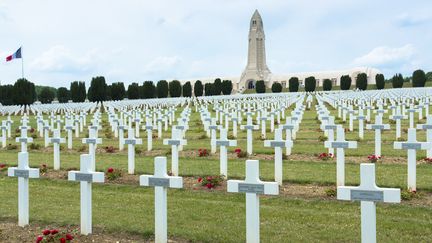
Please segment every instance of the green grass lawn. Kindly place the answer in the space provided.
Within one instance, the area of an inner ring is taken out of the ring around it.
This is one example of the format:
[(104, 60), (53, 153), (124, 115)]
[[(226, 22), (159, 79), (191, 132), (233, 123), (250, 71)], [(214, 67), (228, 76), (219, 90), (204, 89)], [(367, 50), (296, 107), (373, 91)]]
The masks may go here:
[[(272, 197), (263, 197), (261, 201), (261, 238), (263, 242), (352, 242), (360, 240), (360, 216), (359, 203), (341, 202), (319, 198), (292, 197), (280, 195)], [(228, 193), (223, 191), (177, 190), (173, 189), (168, 192), (169, 211), (168, 215), (170, 236), (193, 241), (214, 242), (241, 242), (245, 240), (245, 195)], [(94, 185), (93, 196), (93, 216), (94, 226), (103, 228), (110, 232), (118, 232), (122, 231), (141, 235), (146, 239), (151, 238), (154, 228), (153, 213), (153, 190), (135, 185)], [(303, 155), (302, 159), (292, 159), (284, 160), (283, 183), (311, 185), (334, 185), (336, 176), (335, 160), (317, 161), (316, 155), (326, 151), (324, 143), (317, 140), (324, 132), (318, 131), (319, 125), (316, 119), (316, 111), (312, 109), (305, 112), (293, 149), (293, 155)], [(79, 184), (64, 180), (42, 179), (33, 179), (30, 183), (30, 221), (45, 224), (72, 224), (79, 225)], [(432, 208), (426, 205), (405, 204), (395, 205), (379, 204), (377, 208), (377, 226), (378, 242), (426, 242), (432, 240)], [(186, 136), (188, 143), (179, 159), (180, 175), (194, 177), (219, 174), (219, 154), (201, 158), (196, 155), (197, 149), (204, 148), (210, 150), (210, 139), (202, 137), (205, 133), (199, 120), (199, 114), (193, 111)], [(377, 185), (406, 189), (407, 164), (402, 162), (395, 163), (377, 163)], [(1, 199), (0, 216), (5, 220), (17, 220), (17, 179), (5, 177), (4, 173), (0, 173)], [(264, 147), (259, 131), (254, 132), (254, 151), (258, 156), (268, 155), (260, 159), (260, 171), (261, 179), (271, 182), (274, 178), (274, 165), (272, 155), (273, 149)], [(127, 170), (127, 146), (124, 151), (109, 154), (102, 149), (96, 154), (97, 170), (104, 171), (109, 167)], [(165, 156), (171, 149), (162, 144), (162, 139), (153, 139), (154, 154), (150, 155), (136, 155), (136, 174), (153, 174), (153, 156), (160, 155)], [(86, 132), (81, 134), (79, 139), (74, 138), (73, 150), (68, 151), (64, 143), (61, 155), (62, 170), (79, 169), (80, 149), (81, 138), (86, 136)], [(346, 150), (346, 156), (363, 158), (366, 163), (366, 157), (374, 152), (374, 132), (365, 130), (365, 139), (358, 142), (358, 149)], [(406, 151), (392, 149), (395, 137), (394, 124), (391, 130), (383, 133), (382, 153), (385, 157), (401, 161), (406, 157)], [(419, 191), (432, 192), (432, 165), (422, 163), (417, 165), (417, 186)], [(52, 167), (52, 148), (29, 150), (30, 165), (35, 168), (44, 163)], [(245, 171), (245, 159), (229, 159), (228, 168), (229, 178), (243, 179)], [(348, 159), (346, 163), (346, 184), (357, 185), (359, 181), (359, 163)], [(0, 162), (16, 166), (19, 145), (17, 149), (1, 149)], [(106, 138), (104, 131), (99, 131), (104, 143), (97, 148), (109, 146), (118, 147), (118, 138)], [(246, 151), (246, 132), (239, 130), (238, 147)], [(147, 146), (146, 131), (140, 131), (144, 142), (139, 148), (145, 152)], [(355, 140), (358, 136), (358, 130), (346, 134), (347, 140)], [(420, 141), (425, 140), (425, 131), (418, 131), (417, 136)], [(267, 138), (272, 139), (273, 135), (267, 122)], [(14, 116), (14, 130), (19, 125), (18, 117)], [(172, 134), (169, 130), (163, 132), (163, 137), (168, 138)], [(35, 143), (43, 146), (43, 138), (36, 138)], [(418, 152), (419, 159), (425, 156), (425, 152)], [(401, 127), (406, 128), (409, 123), (406, 119)], [(33, 117), (29, 126), (36, 127)], [(387, 113), (383, 122), (388, 123)], [(356, 120), (353, 127), (359, 128)], [(8, 143), (16, 144), (9, 138)], [(336, 115), (336, 110), (331, 110), (332, 114)], [(108, 118), (103, 114), (104, 122)], [(228, 150), (233, 153), (234, 147)], [(406, 133), (401, 134), (406, 138)]]

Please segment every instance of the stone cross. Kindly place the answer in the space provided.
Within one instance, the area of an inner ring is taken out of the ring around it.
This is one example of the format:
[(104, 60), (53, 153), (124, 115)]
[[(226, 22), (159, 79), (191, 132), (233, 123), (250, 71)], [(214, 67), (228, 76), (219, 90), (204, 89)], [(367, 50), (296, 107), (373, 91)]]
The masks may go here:
[(7, 123), (6, 121), (2, 121), (1, 129), (2, 135), (1, 139), (2, 143), (2, 147), (5, 148), (7, 143), (7, 130), (8, 128), (6, 124)]
[(375, 164), (365, 163), (360, 164), (360, 186), (356, 187), (350, 186), (338, 186), (337, 191), (337, 199), (340, 200), (361, 201), (361, 243), (376, 243), (376, 202), (396, 203), (400, 203), (401, 200), (400, 195), (400, 189), (384, 188), (377, 187), (375, 181)]
[(123, 151), (124, 149), (124, 130), (126, 130), (129, 128), (121, 122), (120, 123), (119, 127), (118, 125), (119, 135), (119, 151)]
[[(327, 134), (327, 141), (329, 142), (333, 142), (334, 140), (334, 132), (337, 128), (337, 125), (334, 124), (334, 117), (330, 115), (329, 120), (326, 125), (322, 126), (321, 129), (328, 131)], [(334, 154), (334, 148), (332, 147), (328, 147), (328, 153)]]
[(364, 116), (363, 109), (360, 107), (358, 111), (358, 115), (354, 118), (358, 120), (359, 130), (359, 138), (362, 139), (364, 138), (364, 120), (367, 118)]
[(336, 141), (331, 142), (326, 140), (325, 145), (326, 148), (333, 147), (331, 148), (336, 148), (336, 155), (337, 165), (336, 170), (337, 178), (336, 182), (337, 186), (344, 186), (345, 184), (345, 152), (344, 150), (348, 148), (357, 148), (357, 142), (353, 141), (346, 141), (345, 138), (344, 128), (340, 125), (337, 125), (337, 136)]
[[(419, 129), (426, 130), (426, 140), (428, 143), (432, 143), (432, 116), (427, 116), (427, 119), (426, 124), (418, 124), (417, 127)], [(432, 148), (427, 150), (427, 154), (426, 157), (428, 158), (432, 158)]]
[(260, 194), (267, 195), (278, 195), (279, 193), (278, 182), (264, 182), (259, 179), (259, 160), (246, 160), (246, 177), (244, 181), (238, 180), (227, 180), (227, 191), (237, 193), (246, 193), (246, 242), (252, 243), (260, 241), (260, 215), (259, 196)]
[(55, 129), (53, 133), (53, 137), (49, 139), (50, 143), (53, 143), (53, 150), (54, 156), (53, 154), (54, 160), (54, 170), (60, 170), (60, 143), (65, 143), (65, 139), (63, 138), (61, 138), (60, 129)]
[(91, 155), (87, 154), (80, 155), (80, 171), (68, 171), (68, 181), (79, 181), (81, 188), (80, 194), (81, 208), (81, 223), (80, 227), (82, 235), (87, 235), (92, 233), (92, 183), (104, 183), (104, 172), (95, 172), (92, 170), (91, 159), (92, 161)]
[(65, 127), (64, 127), (67, 132), (67, 145), (68, 149), (72, 149), (73, 142), (72, 141), (72, 135), (73, 137), (72, 133), (73, 127), (71, 124), (71, 121), (70, 120), (66, 120), (66, 122)]
[(221, 129), (220, 130), (220, 139), (211, 141), (214, 146), (220, 146), (220, 175), (222, 175), (226, 177), (228, 176), (227, 169), (227, 147), (232, 146), (237, 146), (237, 141), (235, 140), (228, 140), (227, 135), (227, 130), (223, 128)]
[(135, 164), (135, 145), (140, 144), (142, 144), (142, 139), (136, 138), (135, 139), (134, 130), (135, 129), (129, 128), (128, 133), (128, 138), (124, 140), (124, 143), (128, 145), (128, 173), (130, 174), (134, 174)]
[(153, 135), (152, 131), (153, 129), (152, 122), (148, 119), (147, 118), (145, 127), (143, 127), (147, 132), (147, 151), (151, 151), (152, 149), (152, 143)]
[(156, 157), (154, 165), (154, 175), (140, 175), (140, 186), (151, 186), (155, 188), (155, 242), (167, 242), (167, 188), (183, 188), (183, 178), (176, 176), (167, 176), (167, 161), (166, 157)]
[(74, 126), (75, 133), (75, 137), (78, 138), (79, 138), (80, 128), (80, 120), (78, 116), (75, 116), (74, 121), (73, 120), (75, 127)]
[(371, 129), (375, 130), (375, 155), (380, 156), (381, 156), (381, 134), (382, 130), (386, 130), (390, 129), (390, 125), (388, 124), (383, 124), (382, 121), (382, 116), (380, 115), (376, 115), (375, 118), (375, 124), (367, 124), (366, 127), (367, 129)]
[(416, 137), (416, 129), (414, 128), (409, 128), (408, 131), (408, 140), (405, 142), (394, 142), (394, 149), (403, 149), (407, 150), (408, 156), (408, 189), (412, 191), (416, 191), (416, 150), (427, 150), (432, 148), (432, 143), (424, 142), (417, 142)]
[(234, 138), (237, 138), (237, 134), (238, 122), (239, 120), (235, 111), (231, 116), (232, 125), (233, 129), (232, 132), (233, 130), (233, 134)]
[(274, 148), (275, 160), (275, 181), (280, 185), (282, 185), (283, 181), (283, 163), (282, 152), (282, 148), (288, 147), (292, 147), (293, 143), (291, 140), (283, 140), (282, 137), (282, 129), (280, 128), (275, 130), (275, 135), (274, 140), (265, 140), (264, 142), (264, 146), (267, 147), (272, 147)]
[[(295, 126), (291, 121), (291, 117), (286, 117), (285, 122), (285, 124), (280, 125), (280, 129), (281, 128), (286, 131), (286, 141), (292, 141), (292, 135), (295, 128)], [(286, 146), (286, 156), (291, 155), (292, 150), (292, 146), (288, 146), (287, 148)]]
[(178, 161), (178, 152), (179, 146), (183, 145), (187, 145), (187, 141), (186, 140), (181, 138), (181, 131), (175, 128), (172, 128), (172, 137), (169, 139), (164, 139), (163, 142), (164, 145), (171, 145), (171, 153), (172, 159), (171, 163), (172, 169), (172, 173), (175, 177), (179, 175), (178, 166), (179, 168)]
[(11, 138), (11, 126), (13, 122), (11, 119), (10, 115), (9, 114), (6, 121), (8, 128), (8, 138)]
[(401, 121), (402, 119), (406, 119), (407, 117), (402, 114), (401, 111), (400, 107), (399, 106), (396, 108), (396, 112), (395, 115), (391, 116), (390, 119), (395, 120), (396, 124), (396, 139), (400, 138), (401, 136)]
[(355, 110), (351, 109), (353, 108), (351, 106), (348, 110), (349, 116), (349, 130), (351, 133), (354, 129), (354, 124), (353, 122), (355, 118)]
[(264, 109), (262, 112), (262, 114), (260, 118), (259, 119), (259, 120), (261, 124), (261, 134), (262, 138), (266, 138), (266, 123), (267, 119), (268, 119), (266, 110)]
[(25, 125), (20, 127), (21, 132), (21, 136), (17, 138), (16, 137), (16, 142), (21, 143), (21, 152), (26, 152), (27, 150), (27, 143), (29, 143), (33, 142), (33, 138), (27, 136), (27, 130), (29, 127)]
[(409, 114), (409, 128), (414, 128), (414, 114), (417, 110), (411, 105), (411, 107), (407, 110)]
[(29, 178), (39, 178), (39, 169), (30, 168), (28, 164), (28, 152), (18, 152), (18, 167), (12, 167), (8, 168), (8, 177), (18, 177), (18, 225), (23, 227), (29, 224)]
[(91, 129), (89, 131), (89, 138), (84, 138), (82, 139), (82, 143), (90, 145), (89, 146), (89, 154), (91, 158), (91, 167), (92, 171), (95, 171), (96, 167), (95, 157), (96, 149), (96, 145), (102, 143), (102, 139), (96, 137), (95, 130)]
[(216, 153), (216, 143), (213, 143), (214, 140), (216, 140), (216, 135), (217, 137), (216, 131), (222, 127), (217, 125), (216, 124), (216, 119), (214, 118), (212, 118), (211, 123), (208, 128), (211, 130), (211, 153), (214, 154)]
[(45, 121), (43, 128), (44, 134), (44, 146), (47, 147), (48, 147), (49, 143), (49, 132), (51, 128), (51, 126), (50, 126), (48, 121)]
[(247, 153), (250, 155), (252, 155), (253, 149), (253, 138), (252, 131), (258, 129), (258, 127), (257, 125), (253, 125), (252, 121), (252, 117), (251, 116), (247, 116), (247, 124), (245, 125), (241, 125), (240, 129), (241, 128), (243, 130), (247, 130)]

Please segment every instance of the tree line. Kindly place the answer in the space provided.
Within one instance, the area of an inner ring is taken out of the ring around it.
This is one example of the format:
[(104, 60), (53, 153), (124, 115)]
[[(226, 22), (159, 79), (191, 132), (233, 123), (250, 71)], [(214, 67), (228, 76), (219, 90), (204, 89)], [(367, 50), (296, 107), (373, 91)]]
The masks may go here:
[(135, 82), (130, 84), (126, 89), (123, 82), (114, 82), (109, 86), (103, 76), (92, 77), (90, 85), (87, 91), (85, 82), (81, 81), (75, 81), (71, 83), (69, 89), (66, 87), (55, 88), (46, 86), (38, 86), (26, 79), (18, 79), (14, 85), (0, 85), (0, 103), (4, 105), (28, 105), (38, 101), (44, 104), (51, 103), (56, 97), (59, 103), (74, 102), (83, 102), (87, 99), (92, 102), (101, 102), (110, 100), (137, 99), (165, 98), (170, 97), (187, 97), (196, 96), (227, 95), (231, 94), (233, 86), (231, 80), (222, 80), (218, 78), (212, 83), (203, 84), (199, 79), (195, 82), (193, 88), (190, 80), (182, 85), (180, 81), (176, 80), (171, 81), (161, 80), (155, 85), (153, 81), (146, 81), (141, 84)]
[[(384, 89), (387, 83), (391, 84), (393, 88), (402, 88), (405, 82), (409, 82), (412, 81), (412, 87), (424, 87), (427, 81), (432, 81), (432, 72), (425, 73), (423, 70), (419, 69), (414, 71), (411, 77), (403, 77), (400, 73), (395, 75), (389, 79), (386, 80), (383, 74), (378, 74), (375, 76), (376, 84), (376, 90)], [(367, 73), (359, 73), (355, 80), (355, 88), (359, 90), (367, 90), (368, 86)], [(304, 84), (304, 88), (306, 92), (311, 92), (315, 91), (317, 82), (315, 77), (311, 76), (306, 78)], [(348, 75), (343, 75), (340, 79), (340, 90), (350, 90), (352, 85), (352, 78)], [(288, 82), (288, 92), (299, 92), (299, 79), (296, 77), (291, 77)], [(263, 80), (256, 81), (255, 87), (256, 93), (266, 93), (266, 88), (265, 84)], [(328, 79), (323, 79), (323, 90), (328, 91), (332, 90), (333, 86), (332, 80)], [(277, 93), (282, 92), (282, 85), (276, 82), (272, 84), (271, 90), (273, 93)]]

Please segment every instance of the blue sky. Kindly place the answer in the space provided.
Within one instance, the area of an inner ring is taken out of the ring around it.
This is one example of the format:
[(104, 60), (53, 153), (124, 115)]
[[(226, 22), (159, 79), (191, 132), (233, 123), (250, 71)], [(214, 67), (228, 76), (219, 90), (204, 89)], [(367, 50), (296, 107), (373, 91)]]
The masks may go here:
[(23, 44), (25, 77), (39, 85), (64, 86), (69, 87), (70, 82), (76, 80), (90, 81), (93, 76), (104, 75), (109, 83), (121, 81), (126, 83), (165, 79), (184, 79), (214, 76), (239, 76), (246, 64), (249, 21), (255, 9), (259, 10), (264, 21), (268, 67), (274, 74), (297, 72), (343, 69), (358, 66), (371, 66), (379, 69), (388, 77), (399, 71), (406, 75), (419, 68), (428, 71), (432, 70), (432, 11), (432, 1), (423, 0), (411, 1), (349, 1), (345, 0), (313, 1), (211, 0), (157, 1), (127, 0), (123, 1), (97, 0), (90, 1), (78, 0), (73, 1), (57, 0), (32, 1), (27, 0), (0, 0), (0, 30), (1, 34), (0, 49), (0, 80), (2, 84), (12, 83), (21, 76), (21, 61), (5, 62), (5, 58)]

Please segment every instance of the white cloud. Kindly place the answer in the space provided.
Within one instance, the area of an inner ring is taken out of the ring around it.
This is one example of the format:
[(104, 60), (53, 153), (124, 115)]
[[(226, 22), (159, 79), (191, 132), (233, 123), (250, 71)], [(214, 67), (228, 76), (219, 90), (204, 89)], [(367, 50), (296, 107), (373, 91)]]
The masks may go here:
[(408, 27), (415, 26), (419, 25), (424, 24), (432, 20), (432, 17), (427, 15), (419, 15), (421, 16), (416, 15), (416, 16), (411, 15), (404, 13), (406, 14), (402, 14), (397, 17), (396, 22), (399, 26), (404, 27)]
[(398, 65), (402, 63), (411, 62), (415, 53), (415, 49), (412, 44), (408, 44), (401, 47), (394, 48), (386, 46), (377, 47), (372, 50), (368, 53), (362, 56), (355, 59), (354, 62), (355, 65), (361, 65), (370, 66), (385, 67), (391, 65)]
[(36, 71), (53, 72), (69, 73), (76, 72), (87, 72), (93, 68), (95, 51), (91, 51), (81, 56), (75, 54), (69, 49), (62, 45), (57, 45), (52, 47), (48, 50), (44, 52), (38, 57), (33, 60), (30, 65), (31, 69)]

